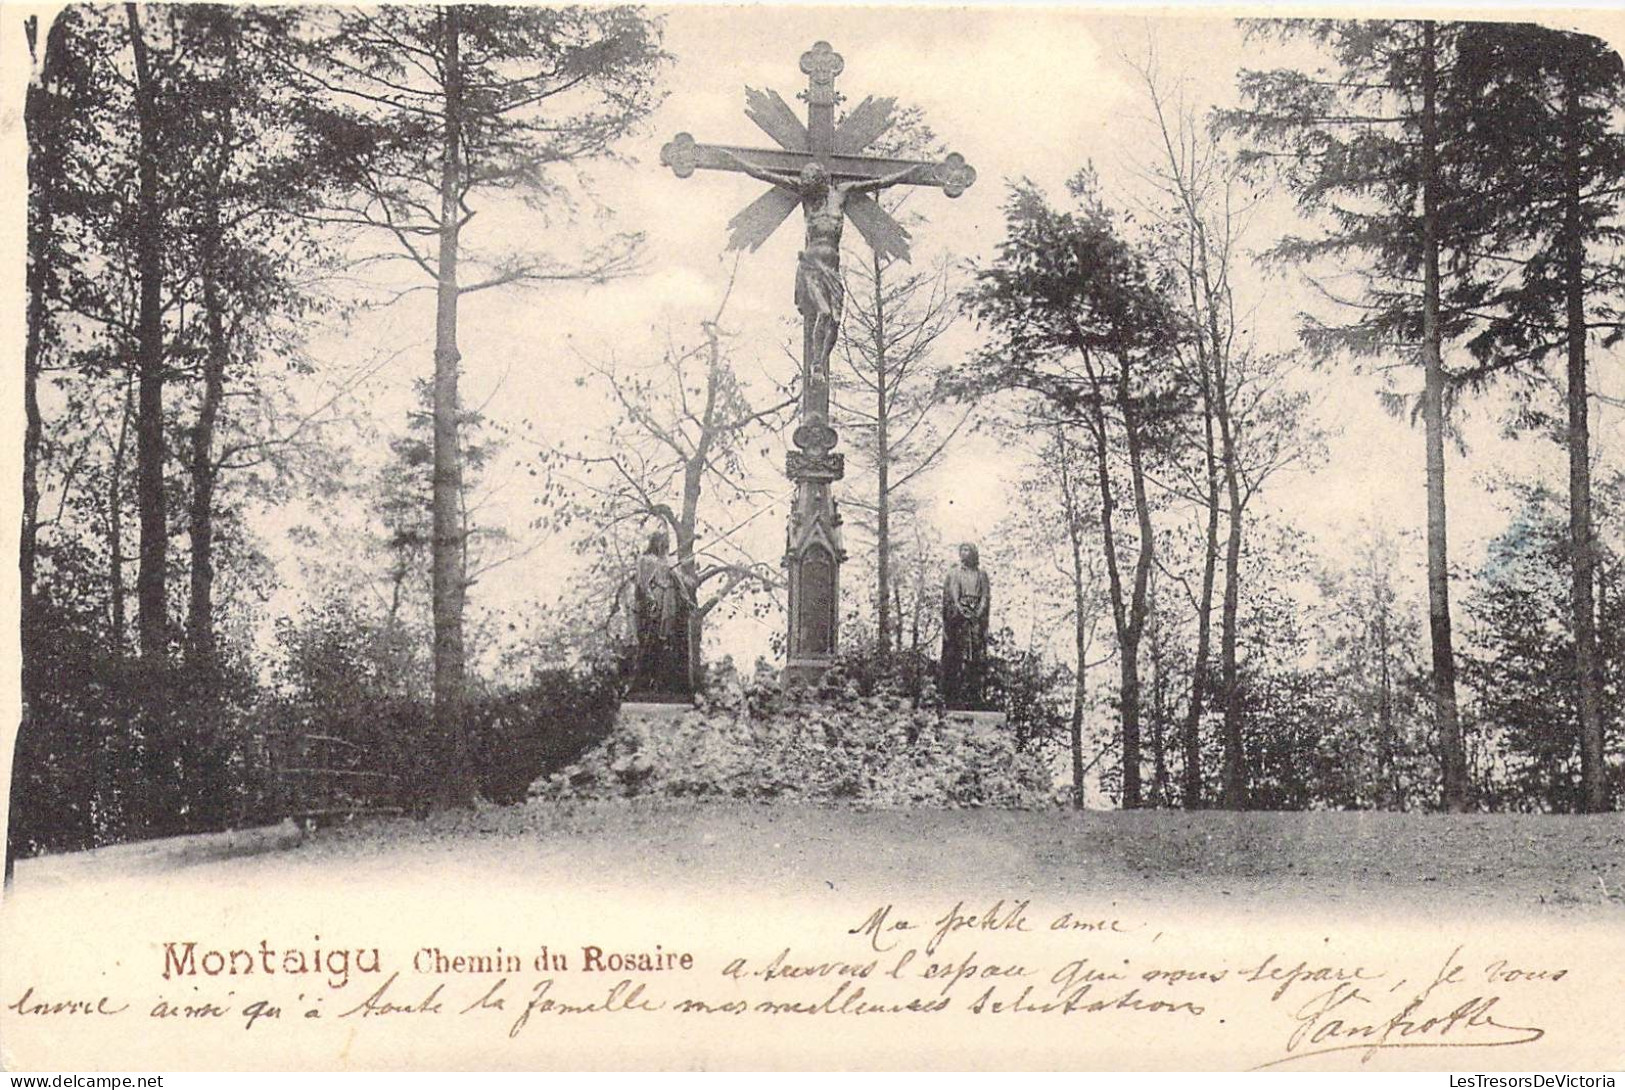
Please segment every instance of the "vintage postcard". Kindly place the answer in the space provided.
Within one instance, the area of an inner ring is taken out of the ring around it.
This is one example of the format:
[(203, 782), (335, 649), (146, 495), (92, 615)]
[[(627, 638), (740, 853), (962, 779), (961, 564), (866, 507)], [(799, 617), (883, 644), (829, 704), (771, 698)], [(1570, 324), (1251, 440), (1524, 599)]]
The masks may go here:
[(1535, 1072), (1564, 1078), (1540, 1086), (1613, 1087), (1625, 1062), (1625, 369), (1625, 23), (1598, 13), (1143, 11), (1057, 6), (84, 5), (0, 8), (5, 274), (5, 588), (7, 867), (0, 921), (0, 1063), (9, 1071), (666, 1069)]

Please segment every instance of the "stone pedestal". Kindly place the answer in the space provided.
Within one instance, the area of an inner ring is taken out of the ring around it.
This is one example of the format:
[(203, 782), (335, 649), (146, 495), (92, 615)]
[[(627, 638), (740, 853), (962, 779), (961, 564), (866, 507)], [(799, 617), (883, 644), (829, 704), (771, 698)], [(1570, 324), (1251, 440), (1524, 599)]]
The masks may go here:
[(679, 702), (673, 701), (633, 700), (623, 701), (619, 706), (619, 718), (622, 723), (635, 719), (647, 721), (661, 721), (674, 720), (695, 709), (692, 699)]
[(844, 475), (844, 457), (816, 447), (827, 438), (833, 446), (833, 431), (826, 426), (821, 430), (827, 434), (807, 435), (808, 427), (797, 428), (796, 441), (812, 440), (805, 448), (788, 453), (786, 469), (797, 490), (788, 525), (785, 564), (787, 571), (789, 618), (785, 683), (813, 684), (835, 661), (838, 647), (840, 564), (847, 557), (841, 543), (840, 518), (829, 487)]

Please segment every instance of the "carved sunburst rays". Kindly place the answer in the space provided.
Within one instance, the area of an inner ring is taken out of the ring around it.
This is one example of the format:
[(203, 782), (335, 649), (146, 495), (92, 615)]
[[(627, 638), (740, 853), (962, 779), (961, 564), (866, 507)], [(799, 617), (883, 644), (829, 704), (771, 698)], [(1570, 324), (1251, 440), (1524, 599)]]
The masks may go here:
[(891, 127), (896, 101), (893, 97), (876, 98), (870, 95), (844, 117), (836, 129), (833, 149), (837, 154), (856, 155), (867, 149)]
[[(760, 90), (746, 87), (746, 116), (785, 150), (814, 153), (807, 128), (789, 105), (774, 90)], [(868, 148), (891, 127), (896, 98), (868, 96), (844, 117), (835, 130), (832, 152), (842, 155), (857, 155)]]
[(800, 203), (799, 197), (788, 190), (775, 186), (768, 189), (728, 221), (729, 235), (727, 250), (757, 250)]
[[(774, 186), (730, 219), (728, 250), (757, 250), (798, 206), (798, 198), (787, 190)], [(746, 88), (746, 115), (784, 150), (814, 155), (808, 130), (791, 108), (775, 91)], [(847, 200), (847, 215), (871, 247), (883, 258), (909, 259), (909, 232), (874, 200), (865, 194), (854, 194)], [(835, 131), (832, 150), (839, 155), (857, 155), (868, 148), (891, 127), (896, 98), (869, 96), (845, 116)]]
[(773, 90), (759, 90), (747, 87), (745, 92), (746, 98), (745, 115), (785, 150), (799, 152), (811, 152), (810, 140), (807, 128), (783, 99)]
[[(883, 178), (911, 165), (919, 170), (902, 183), (940, 187), (949, 197), (957, 197), (975, 181), (975, 171), (956, 153), (937, 164), (862, 155), (891, 127), (896, 101), (890, 97), (866, 97), (835, 126), (830, 122), (837, 96), (833, 83), (844, 67), (844, 59), (822, 40), (801, 56), (801, 69), (810, 79), (802, 98), (808, 103), (809, 115), (807, 123), (774, 91), (746, 88), (745, 114), (779, 146), (770, 150), (700, 144), (689, 133), (680, 133), (662, 148), (661, 161), (684, 179), (700, 169), (741, 171), (741, 159), (759, 168), (794, 175), (813, 160), (826, 164), (837, 181)], [(800, 197), (787, 188), (774, 185), (729, 220), (728, 250), (757, 250), (799, 205)], [(845, 213), (871, 248), (884, 259), (910, 257), (910, 233), (866, 193), (850, 193), (845, 201)]]

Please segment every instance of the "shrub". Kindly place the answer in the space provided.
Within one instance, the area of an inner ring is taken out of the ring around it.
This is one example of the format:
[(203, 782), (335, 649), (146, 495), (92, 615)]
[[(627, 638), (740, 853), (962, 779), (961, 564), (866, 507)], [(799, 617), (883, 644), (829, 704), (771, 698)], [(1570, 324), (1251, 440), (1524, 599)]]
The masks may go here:
[(895, 648), (886, 655), (881, 655), (876, 641), (866, 633), (858, 633), (844, 642), (837, 666), (846, 679), (857, 686), (859, 692), (867, 696), (878, 689), (893, 688), (927, 704), (935, 699), (935, 688), (939, 670), (938, 660), (927, 651), (907, 648)]
[[(1019, 646), (1012, 631), (1007, 627), (993, 632), (989, 638), (985, 695), (988, 706), (1006, 712), (1005, 729), (1014, 734), (1016, 745), (1024, 749), (1034, 744), (1057, 747), (1065, 742), (1073, 676), (1070, 668)], [(941, 699), (936, 686), (941, 664), (926, 651), (900, 648), (883, 657), (872, 639), (862, 634), (844, 647), (838, 667), (863, 696), (889, 689), (911, 696), (919, 706), (936, 705)]]
[(212, 672), (165, 661), (153, 662), (59, 641), (30, 665), (27, 678), (28, 699), (14, 755), (10, 848), (19, 857), (46, 851), (70, 851), (144, 838), (219, 830), (265, 820), (273, 809), (255, 724), (253, 684), (231, 667)]
[(554, 669), (538, 671), (528, 687), (482, 700), (469, 709), (471, 753), (484, 797), (495, 803), (522, 802), (530, 783), (539, 776), (550, 773), (611, 734), (620, 694), (620, 685), (613, 671)]
[[(398, 809), (411, 814), (423, 813), (450, 759), (445, 740), (434, 727), (430, 700), (414, 691), (417, 676), (404, 633), (385, 633), (350, 612), (329, 605), (281, 628), (284, 651), (278, 698), (266, 709), (269, 743), (281, 790), (281, 813), (319, 818), (370, 810)], [(611, 670), (558, 668), (536, 672), (526, 688), (490, 695), (471, 694), (466, 710), (467, 752), (481, 794), (494, 802), (521, 801), (531, 780), (553, 770), (608, 733), (613, 719), (618, 685)]]

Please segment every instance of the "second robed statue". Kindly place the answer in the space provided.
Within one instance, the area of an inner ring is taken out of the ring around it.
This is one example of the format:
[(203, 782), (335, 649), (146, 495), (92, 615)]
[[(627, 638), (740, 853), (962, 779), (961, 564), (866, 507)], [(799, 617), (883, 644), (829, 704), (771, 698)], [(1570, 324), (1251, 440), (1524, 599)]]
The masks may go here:
[(943, 636), (941, 667), (941, 694), (950, 706), (980, 708), (985, 700), (986, 672), (986, 650), (991, 601), (990, 579), (979, 565), (979, 554), (975, 545), (968, 543), (959, 546), (959, 565), (949, 572), (944, 582), (942, 606)]
[(636, 695), (650, 698), (677, 697), (692, 694), (694, 687), (690, 672), (688, 620), (693, 604), (693, 590), (688, 584), (681, 568), (670, 556), (669, 538), (664, 531), (655, 531), (650, 537), (645, 551), (639, 558), (635, 576), (635, 607), (636, 645), (632, 684)]

